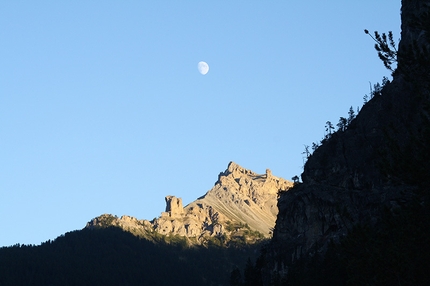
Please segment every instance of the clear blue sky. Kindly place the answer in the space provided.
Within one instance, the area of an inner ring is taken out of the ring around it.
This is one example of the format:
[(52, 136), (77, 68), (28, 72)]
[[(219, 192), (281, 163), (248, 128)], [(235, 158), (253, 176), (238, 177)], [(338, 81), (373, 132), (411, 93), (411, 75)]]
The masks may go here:
[[(181, 196), (185, 205), (206, 193), (231, 160), (260, 174), (270, 167), (274, 175), (288, 179), (302, 172), (304, 144), (310, 145), (322, 139), (326, 120), (336, 123), (340, 116), (346, 116), (350, 106), (362, 106), (364, 94), (369, 93), (369, 82), (375, 83), (390, 74), (377, 57), (372, 41), (362, 30), (386, 32), (392, 30), (397, 40), (400, 36), (400, 0), (329, 1), (0, 1), (0, 196), (0, 247), (17, 243), (37, 244), (70, 231), (83, 228), (88, 220), (102, 214), (127, 215), (151, 220), (165, 210), (165, 195)], [(209, 74), (201, 75), (197, 69), (198, 61), (206, 61), (210, 67)]]

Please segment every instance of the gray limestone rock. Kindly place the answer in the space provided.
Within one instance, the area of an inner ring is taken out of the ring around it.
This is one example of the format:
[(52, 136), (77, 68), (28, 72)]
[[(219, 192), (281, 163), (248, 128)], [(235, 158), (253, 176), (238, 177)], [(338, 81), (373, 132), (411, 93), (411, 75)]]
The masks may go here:
[(277, 206), (277, 199), (280, 192), (288, 190), (293, 185), (292, 182), (274, 176), (268, 168), (265, 174), (257, 174), (234, 163), (230, 162), (226, 171), (220, 173), (214, 187), (203, 196), (183, 207), (181, 198), (169, 195), (165, 197), (166, 209), (160, 216), (152, 221), (140, 220), (126, 216), (119, 218), (109, 215), (103, 215), (88, 222), (87, 227), (103, 227), (111, 225), (118, 226), (139, 235), (147, 237), (153, 232), (168, 236), (177, 235), (195, 239), (196, 243), (203, 243), (212, 236), (221, 237), (226, 240), (238, 234), (237, 229), (247, 227), (251, 230), (259, 232), (264, 237), (270, 237), (278, 211)]

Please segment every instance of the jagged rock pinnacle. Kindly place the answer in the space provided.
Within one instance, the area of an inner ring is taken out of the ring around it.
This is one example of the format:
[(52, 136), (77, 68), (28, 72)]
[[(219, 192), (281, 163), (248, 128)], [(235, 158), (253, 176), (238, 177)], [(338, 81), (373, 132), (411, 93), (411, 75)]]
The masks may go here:
[(166, 211), (164, 211), (170, 215), (168, 216), (173, 216), (182, 215), (184, 211), (182, 204), (182, 200), (181, 198), (177, 198), (174, 196), (167, 196), (165, 197), (166, 205)]

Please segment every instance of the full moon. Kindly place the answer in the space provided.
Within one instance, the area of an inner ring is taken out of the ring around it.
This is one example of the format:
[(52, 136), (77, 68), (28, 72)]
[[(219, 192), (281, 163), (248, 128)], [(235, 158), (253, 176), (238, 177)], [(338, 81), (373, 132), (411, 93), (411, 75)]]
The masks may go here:
[(202, 61), (198, 63), (198, 71), (203, 75), (207, 74), (209, 70), (209, 66), (206, 62)]

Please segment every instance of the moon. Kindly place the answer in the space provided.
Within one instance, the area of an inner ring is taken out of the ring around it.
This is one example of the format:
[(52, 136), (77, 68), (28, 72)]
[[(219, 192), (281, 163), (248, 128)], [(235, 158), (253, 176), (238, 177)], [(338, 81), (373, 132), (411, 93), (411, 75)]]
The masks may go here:
[(198, 64), (198, 70), (202, 75), (206, 75), (207, 74), (209, 70), (209, 66), (206, 62), (202, 61), (201, 60)]

